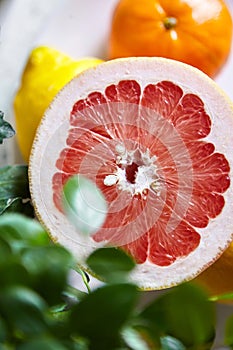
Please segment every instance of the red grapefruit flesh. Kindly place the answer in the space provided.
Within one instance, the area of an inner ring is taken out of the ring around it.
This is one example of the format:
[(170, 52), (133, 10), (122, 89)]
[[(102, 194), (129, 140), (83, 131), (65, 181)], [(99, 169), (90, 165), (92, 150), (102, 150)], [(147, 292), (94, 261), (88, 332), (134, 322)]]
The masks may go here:
[[(230, 219), (233, 205), (231, 172), (233, 161), (231, 149), (231, 130), (233, 130), (233, 113), (231, 104), (214, 82), (201, 72), (182, 63), (160, 58), (117, 59), (101, 64), (97, 68), (86, 71), (66, 86), (57, 97), (46, 114), (38, 131), (34, 144), (30, 162), (30, 184), (33, 201), (39, 216), (55, 240), (72, 250), (78, 261), (85, 265), (85, 259), (92, 250), (100, 246), (111, 245), (118, 246), (127, 251), (137, 261), (137, 267), (132, 275), (132, 279), (145, 289), (156, 289), (171, 286), (194, 277), (217, 259), (231, 241), (233, 229), (233, 223)], [(63, 186), (67, 179), (74, 174), (81, 174), (94, 181), (102, 191), (108, 203), (108, 213), (104, 225), (92, 236), (84, 237), (75, 230), (62, 213), (61, 199)]]

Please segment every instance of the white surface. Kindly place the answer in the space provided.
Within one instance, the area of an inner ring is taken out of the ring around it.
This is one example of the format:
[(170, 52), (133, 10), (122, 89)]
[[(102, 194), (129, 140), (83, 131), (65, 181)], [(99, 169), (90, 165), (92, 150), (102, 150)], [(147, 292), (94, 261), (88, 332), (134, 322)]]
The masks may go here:
[[(0, 25), (1, 29), (0, 36), (0, 109), (4, 112), (6, 120), (7, 120), (14, 124), (12, 109), (12, 101), (20, 79), (21, 73), (31, 49), (34, 45), (35, 40), (46, 22), (54, 6), (64, 2), (64, 0), (42, 0), (38, 1), (28, 0), (0, 0)], [(5, 141), (0, 150), (0, 165), (15, 163), (15, 138)]]
[[(12, 110), (12, 101), (20, 80), (21, 74), (29, 54), (33, 47), (40, 45), (47, 45), (52, 46), (76, 58), (88, 56), (106, 57), (106, 46), (110, 20), (112, 10), (117, 0), (42, 0), (38, 1), (34, 0), (0, 0), (0, 24), (1, 28), (0, 37), (0, 108), (5, 114), (5, 118), (9, 121), (14, 124), (14, 120)], [(0, 165), (12, 163), (19, 159), (18, 154), (15, 154), (15, 139), (5, 141), (3, 146), (0, 151)]]
[(97, 57), (106, 58), (106, 51), (111, 15), (115, 4), (117, 0), (69, 0), (64, 2), (60, 9), (51, 18), (47, 25), (37, 38), (36, 45), (43, 44), (49, 45), (57, 48), (69, 54), (74, 57), (96, 56)]

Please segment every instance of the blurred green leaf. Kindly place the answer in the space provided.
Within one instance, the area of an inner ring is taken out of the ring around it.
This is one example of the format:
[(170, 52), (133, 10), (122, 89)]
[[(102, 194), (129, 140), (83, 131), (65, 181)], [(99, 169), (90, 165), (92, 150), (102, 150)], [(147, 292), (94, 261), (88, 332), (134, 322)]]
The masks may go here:
[(161, 343), (162, 347), (161, 350), (186, 350), (186, 347), (178, 340), (170, 336), (163, 336), (165, 337), (161, 337)]
[(60, 342), (55, 339), (54, 339), (47, 337), (49, 338), (43, 338), (33, 339), (29, 341), (26, 342), (17, 348), (17, 350), (67, 350), (67, 348), (60, 343)]
[(233, 315), (229, 317), (226, 322), (225, 331), (225, 344), (231, 346), (232, 349), (233, 347)]
[(40, 333), (45, 331), (47, 327), (45, 319), (44, 314), (47, 309), (47, 307), (45, 303), (41, 297), (33, 291), (25, 287), (21, 286), (12, 286), (7, 288), (0, 290), (0, 313), (12, 330), (12, 332), (20, 331), (21, 332), (28, 335), (37, 335)]
[(80, 175), (78, 175), (70, 178), (66, 183), (64, 187), (63, 202), (64, 209), (67, 216), (80, 233), (86, 234), (92, 234), (98, 230), (103, 224), (105, 220), (107, 211), (107, 204), (105, 199), (101, 192), (92, 181)]
[(160, 333), (155, 331), (154, 327), (153, 330), (150, 326), (149, 327), (145, 321), (137, 317), (136, 317), (132, 320), (133, 322), (131, 325), (131, 326), (149, 346), (150, 350), (161, 350), (160, 347), (161, 342), (160, 341)]
[(0, 266), (3, 262), (3, 264), (7, 261), (8, 257), (12, 254), (12, 251), (10, 246), (9, 243), (0, 236)]
[(24, 245), (33, 245), (38, 246), (43, 245), (47, 246), (50, 242), (49, 236), (42, 227), (36, 220), (33, 220), (22, 215), (17, 213), (11, 213), (0, 216), (0, 237), (7, 239), (10, 245), (11, 240), (18, 240), (25, 243)]
[(133, 350), (153, 350), (157, 348), (153, 347), (152, 348), (152, 344), (149, 344), (143, 336), (142, 334), (132, 327), (126, 327), (122, 332), (122, 336), (127, 346), (128, 346)]
[(12, 258), (5, 261), (5, 264), (1, 264), (0, 267), (0, 283), (1, 289), (7, 287), (11, 285), (15, 285), (19, 284), (27, 286), (30, 286), (31, 283), (29, 274), (28, 273), (24, 266), (22, 266), (21, 262), (16, 260), (13, 256)]
[(2, 111), (0, 111), (0, 144), (2, 144), (4, 139), (7, 138), (9, 138), (15, 135), (15, 131), (14, 130), (10, 124), (11, 123), (9, 123), (3, 119), (4, 115)]
[(140, 316), (147, 321), (152, 328), (156, 331), (160, 330), (161, 334), (168, 335), (180, 340), (185, 346), (195, 346), (197, 350), (199, 345), (212, 343), (215, 333), (215, 315), (213, 303), (209, 301), (207, 296), (202, 289), (194, 285), (188, 284), (184, 284), (170, 290), (169, 292), (155, 300), (143, 310)]
[(5, 342), (5, 341), (7, 337), (7, 332), (8, 334), (6, 323), (5, 325), (5, 321), (0, 315), (0, 342)]
[(33, 247), (26, 249), (22, 252), (22, 263), (30, 273), (34, 282), (34, 288), (50, 305), (54, 305), (62, 302), (62, 293), (66, 287), (70, 267), (73, 263), (73, 258), (71, 254), (64, 248), (60, 246), (52, 245), (51, 246), (39, 247)]
[(71, 307), (79, 301), (80, 301), (85, 297), (87, 293), (77, 289), (69, 285), (67, 285), (66, 288), (66, 290), (62, 292), (63, 297), (66, 303), (66, 309)]
[(10, 166), (7, 166), (0, 168), (0, 214), (2, 214), (6, 211), (11, 211), (16, 210), (25, 213), (29, 213), (32, 217), (33, 210), (29, 211), (29, 207), (30, 203), (29, 202), (30, 196), (28, 180), (28, 167), (24, 165), (14, 165)]
[(119, 249), (115, 248), (101, 248), (96, 250), (88, 257), (87, 262), (88, 265), (94, 273), (100, 278), (110, 283), (117, 282), (121, 282), (125, 280), (131, 270), (135, 267), (135, 263), (132, 258), (123, 251)]
[(133, 310), (136, 304), (138, 298), (138, 294), (136, 286), (129, 284), (118, 284), (113, 285), (108, 285), (95, 290), (90, 294), (87, 295), (79, 304), (75, 305), (71, 311), (71, 321), (70, 328), (74, 334), (88, 338), (90, 341), (90, 350), (94, 349), (97, 350), (99, 349), (104, 350), (115, 349), (119, 344), (119, 331), (132, 315)]

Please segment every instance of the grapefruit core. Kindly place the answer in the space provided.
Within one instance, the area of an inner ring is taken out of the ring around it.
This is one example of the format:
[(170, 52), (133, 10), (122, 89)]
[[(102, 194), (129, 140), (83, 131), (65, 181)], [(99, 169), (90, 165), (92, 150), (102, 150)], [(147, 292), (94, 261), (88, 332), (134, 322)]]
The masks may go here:
[[(231, 103), (215, 83), (202, 72), (183, 63), (162, 58), (129, 58), (109, 61), (88, 70), (72, 80), (57, 96), (47, 111), (38, 130), (33, 146), (30, 160), (29, 171), (31, 195), (38, 216), (49, 232), (54, 240), (70, 249), (81, 265), (85, 268), (85, 259), (96, 248), (109, 245), (118, 246), (125, 250), (136, 260), (137, 266), (130, 278), (144, 289), (161, 289), (192, 279), (216, 260), (228, 246), (232, 239), (233, 227), (232, 212), (233, 208), (232, 177), (233, 156), (232, 149), (233, 111)], [(95, 182), (104, 195), (108, 204), (108, 213), (104, 225), (91, 236), (85, 237), (76, 230), (63, 214), (61, 201), (63, 184), (74, 174), (80, 174)]]

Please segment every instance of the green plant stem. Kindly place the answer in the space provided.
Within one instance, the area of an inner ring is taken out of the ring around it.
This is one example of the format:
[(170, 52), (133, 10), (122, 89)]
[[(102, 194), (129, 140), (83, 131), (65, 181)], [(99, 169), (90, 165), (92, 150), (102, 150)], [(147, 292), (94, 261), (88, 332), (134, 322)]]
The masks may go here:
[(233, 298), (233, 292), (230, 293), (222, 294), (221, 295), (213, 296), (209, 298), (210, 301), (214, 301), (215, 303), (215, 301), (226, 300), (232, 300)]
[(77, 273), (81, 275), (83, 282), (86, 287), (89, 294), (91, 293), (91, 288), (90, 290), (89, 282), (87, 278), (86, 274), (82, 269), (75, 265), (74, 267), (73, 265), (73, 268)]

